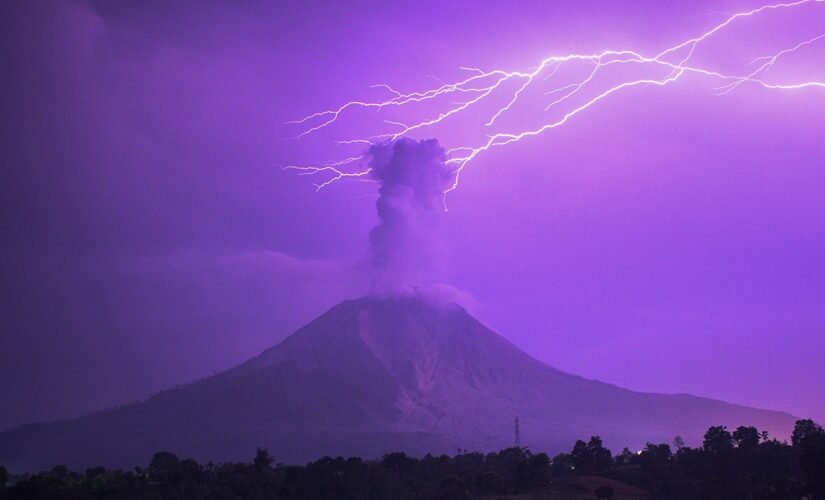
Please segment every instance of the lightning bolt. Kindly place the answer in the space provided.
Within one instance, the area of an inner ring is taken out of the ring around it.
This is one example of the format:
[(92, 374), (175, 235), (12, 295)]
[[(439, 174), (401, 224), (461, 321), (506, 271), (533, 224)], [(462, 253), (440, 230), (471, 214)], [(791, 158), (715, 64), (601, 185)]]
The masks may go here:
[[(791, 2), (771, 4), (734, 14), (700, 35), (671, 46), (652, 56), (629, 50), (606, 50), (598, 53), (557, 55), (547, 57), (534, 67), (519, 71), (490, 70), (468, 67), (460, 67), (470, 76), (452, 83), (445, 83), (422, 91), (403, 93), (385, 84), (372, 86), (387, 91), (392, 97), (381, 101), (350, 101), (336, 108), (318, 112), (288, 123), (306, 126), (295, 138), (301, 138), (332, 125), (350, 111), (357, 109), (373, 109), (378, 112), (386, 108), (401, 108), (418, 103), (429, 102), (445, 96), (462, 96), (434, 116), (408, 124), (385, 120), (385, 124), (397, 127), (398, 131), (367, 138), (337, 141), (338, 144), (374, 144), (381, 141), (394, 140), (418, 130), (439, 124), (489, 99), (496, 91), (503, 91), (508, 82), (519, 82), (505, 104), (497, 108), (483, 125), (491, 127), (516, 104), (527, 89), (552, 81), (559, 69), (579, 63), (592, 66), (586, 76), (570, 83), (550, 87), (542, 93), (553, 98), (544, 108), (544, 113), (557, 108), (590, 90), (600, 75), (611, 66), (634, 66), (664, 70), (664, 76), (625, 79), (601, 91), (594, 91), (579, 104), (571, 107), (555, 119), (549, 120), (539, 126), (515, 132), (497, 132), (490, 134), (477, 145), (459, 145), (448, 150), (448, 164), (454, 166), (454, 182), (444, 191), (445, 199), (448, 193), (458, 188), (461, 175), (466, 166), (481, 154), (493, 148), (508, 145), (562, 126), (571, 119), (609, 97), (630, 88), (645, 86), (666, 86), (689, 74), (718, 80), (723, 84), (716, 89), (720, 95), (730, 93), (745, 83), (770, 90), (797, 90), (807, 88), (825, 88), (825, 82), (816, 80), (787, 83), (769, 83), (761, 77), (781, 58), (825, 39), (825, 32), (774, 53), (754, 59), (749, 66), (758, 65), (754, 70), (740, 74), (729, 74), (695, 65), (691, 62), (698, 46), (737, 21), (773, 11), (797, 8), (805, 4), (825, 6), (825, 0), (798, 0)], [(348, 179), (367, 180), (371, 171), (366, 163), (367, 154), (318, 165), (289, 165), (285, 169), (296, 170), (302, 175), (329, 174), (328, 179), (315, 185), (318, 190), (338, 181)], [(359, 169), (350, 171), (345, 167), (359, 163)]]

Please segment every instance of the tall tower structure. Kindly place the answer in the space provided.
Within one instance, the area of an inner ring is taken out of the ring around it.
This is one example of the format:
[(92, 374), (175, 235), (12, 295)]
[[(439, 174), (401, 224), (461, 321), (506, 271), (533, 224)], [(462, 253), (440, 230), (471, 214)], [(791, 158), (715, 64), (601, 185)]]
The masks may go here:
[(514, 447), (519, 448), (521, 448), (520, 435), (520, 427), (519, 418), (520, 417), (516, 416), (514, 422)]

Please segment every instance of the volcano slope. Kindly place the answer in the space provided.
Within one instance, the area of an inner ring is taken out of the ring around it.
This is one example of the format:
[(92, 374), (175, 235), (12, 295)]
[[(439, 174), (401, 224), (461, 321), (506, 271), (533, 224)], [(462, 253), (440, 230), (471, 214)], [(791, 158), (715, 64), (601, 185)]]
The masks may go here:
[(61, 464), (77, 469), (97, 465), (128, 467), (146, 463), (154, 451), (165, 450), (203, 461), (249, 460), (256, 447), (267, 447), (279, 462), (298, 463), (329, 455), (373, 457), (398, 449), (414, 455), (452, 453), (459, 449), (486, 451), (512, 446), (514, 417), (520, 417), (522, 442), (535, 451), (557, 452), (569, 450), (576, 439), (598, 434), (614, 452), (626, 446), (638, 450), (647, 442), (671, 442), (676, 434), (695, 445), (710, 425), (753, 425), (778, 437), (789, 435), (795, 419), (789, 414), (750, 408), (685, 394), (669, 395), (636, 392), (560, 371), (531, 357), (454, 304), (444, 304), (415, 295), (391, 298), (370, 296), (342, 302), (262, 354), (231, 370), (154, 396), (142, 402), (66, 421), (28, 425), (0, 434), (0, 461), (13, 471), (35, 471)]

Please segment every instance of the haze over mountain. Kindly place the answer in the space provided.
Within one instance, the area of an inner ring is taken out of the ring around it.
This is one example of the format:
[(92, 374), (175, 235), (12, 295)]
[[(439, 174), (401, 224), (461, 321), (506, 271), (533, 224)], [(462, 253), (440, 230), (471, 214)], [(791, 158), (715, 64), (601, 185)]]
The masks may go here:
[(301, 462), (327, 455), (355, 455), (372, 458), (397, 449), (413, 454), (452, 452), (460, 449), (487, 451), (513, 445), (513, 417), (520, 417), (522, 442), (535, 451), (568, 451), (575, 439), (599, 434), (615, 452), (626, 446), (636, 449), (648, 442), (669, 442), (678, 434), (694, 445), (710, 425), (754, 425), (780, 438), (789, 434), (795, 418), (785, 413), (754, 409), (695, 396), (640, 393), (563, 372), (534, 359), (473, 318), (461, 307), (413, 293), (402, 296), (370, 296), (340, 303), (275, 346), (238, 367), (182, 387), (163, 392), (143, 402), (66, 421), (29, 425), (0, 434), (0, 461), (14, 471), (46, 469), (60, 463), (76, 468), (101, 465), (130, 467), (145, 463), (154, 451), (165, 450), (203, 461), (247, 460), (258, 446), (267, 447), (280, 462)]

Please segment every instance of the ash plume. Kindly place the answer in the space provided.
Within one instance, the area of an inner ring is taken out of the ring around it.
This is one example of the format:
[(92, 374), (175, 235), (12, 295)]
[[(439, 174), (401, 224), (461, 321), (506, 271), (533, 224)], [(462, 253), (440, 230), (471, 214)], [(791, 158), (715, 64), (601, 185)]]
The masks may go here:
[(435, 139), (417, 141), (406, 137), (372, 146), (369, 151), (371, 175), (380, 185), (376, 208), (380, 223), (370, 231), (369, 237), (372, 254), (372, 263), (375, 273), (373, 291), (379, 293), (395, 293), (423, 284), (430, 280), (444, 262), (446, 252), (440, 237), (444, 215), (443, 194), (453, 181), (455, 173), (446, 163), (445, 151)]

